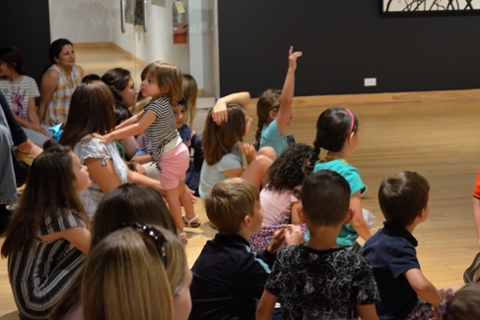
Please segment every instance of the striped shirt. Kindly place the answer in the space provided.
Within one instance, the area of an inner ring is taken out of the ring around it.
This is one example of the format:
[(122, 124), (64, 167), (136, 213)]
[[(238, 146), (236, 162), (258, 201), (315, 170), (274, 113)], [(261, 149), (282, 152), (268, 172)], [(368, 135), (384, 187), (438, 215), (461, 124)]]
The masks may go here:
[(35, 98), (40, 96), (37, 84), (33, 78), (26, 76), (22, 76), (19, 82), (12, 82), (6, 79), (0, 79), (0, 91), (4, 96), (12, 112), (17, 115), (22, 119), (28, 121), (28, 107), (30, 98)]
[(153, 101), (150, 101), (145, 108), (145, 112), (151, 112), (156, 116), (156, 120), (145, 130), (146, 144), (147, 150), (155, 162), (158, 170), (160, 170), (160, 157), (165, 147), (168, 143), (179, 135), (179, 134), (176, 128), (174, 115), (172, 106), (167, 97), (161, 97)]
[(48, 106), (46, 112), (44, 120), (44, 124), (51, 126), (54, 126), (58, 124), (66, 121), (69, 109), (70, 103), (71, 98), (76, 88), (80, 85), (81, 81), (78, 71), (75, 67), (72, 68), (71, 75), (72, 85), (69, 85), (68, 81), (64, 73), (60, 70), (58, 66), (54, 64), (47, 70), (54, 70), (59, 73), (59, 77), (58, 84), (55, 90)]
[[(63, 238), (52, 241), (44, 241), (37, 239), (31, 248), (26, 248), (10, 256), (8, 260), (8, 273), (15, 301), (21, 315), (30, 319), (47, 319), (50, 311), (65, 293), (78, 275), (84, 260), (85, 255)], [(46, 219), (36, 236), (42, 236), (76, 227), (86, 227), (84, 223), (76, 216), (70, 212), (59, 212), (59, 218), (56, 222)]]

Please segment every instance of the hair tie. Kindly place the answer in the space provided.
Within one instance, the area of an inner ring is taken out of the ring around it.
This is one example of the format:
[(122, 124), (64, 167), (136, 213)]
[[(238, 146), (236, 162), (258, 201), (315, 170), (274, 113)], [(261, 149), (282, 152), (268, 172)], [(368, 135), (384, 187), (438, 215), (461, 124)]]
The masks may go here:
[(344, 109), (349, 113), (349, 114), (351, 117), (351, 123), (349, 131), (347, 135), (347, 139), (349, 137), (352, 132), (354, 127), (354, 123), (355, 119), (353, 113), (347, 108)]
[(446, 315), (447, 313), (447, 306), (454, 300), (455, 296), (453, 290), (450, 288), (445, 291), (441, 290), (441, 293), (445, 300), (446, 301), (441, 302), (437, 307), (437, 309), (442, 315)]

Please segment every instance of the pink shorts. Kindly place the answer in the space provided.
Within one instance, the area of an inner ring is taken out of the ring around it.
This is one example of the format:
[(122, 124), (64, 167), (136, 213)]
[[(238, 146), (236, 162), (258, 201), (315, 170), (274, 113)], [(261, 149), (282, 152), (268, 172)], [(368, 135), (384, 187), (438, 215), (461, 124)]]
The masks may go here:
[(180, 143), (177, 147), (161, 155), (160, 160), (160, 165), (163, 172), (158, 172), (159, 179), (164, 190), (169, 190), (174, 189), (179, 186), (179, 181), (184, 181), (185, 179), (186, 172), (189, 166), (190, 160), (189, 152), (187, 148), (184, 143)]

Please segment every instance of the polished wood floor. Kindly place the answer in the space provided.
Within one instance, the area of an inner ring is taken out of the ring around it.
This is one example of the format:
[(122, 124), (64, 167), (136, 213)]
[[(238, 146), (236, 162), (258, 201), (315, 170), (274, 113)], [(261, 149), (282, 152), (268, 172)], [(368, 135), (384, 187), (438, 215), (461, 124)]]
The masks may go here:
[[(360, 118), (360, 144), (358, 150), (348, 159), (351, 164), (357, 167), (369, 190), (363, 201), (363, 206), (377, 216), (380, 224), (383, 218), (378, 205), (377, 195), (378, 187), (382, 179), (403, 170), (417, 171), (428, 179), (431, 185), (429, 218), (414, 231), (414, 236), (419, 240), (418, 255), (424, 273), (438, 288), (461, 282), (463, 273), (479, 250), (472, 218), (471, 193), (480, 163), (480, 108), (479, 91), (404, 94), (370, 97), (361, 96), (341, 97), (312, 97), (295, 99), (295, 123), (288, 129), (288, 134), (294, 134), (298, 142), (312, 144), (315, 136), (315, 125), (317, 117), (325, 108), (333, 105), (348, 106)], [(204, 224), (198, 229), (189, 229), (189, 241), (186, 249), (190, 266), (194, 263), (205, 242), (215, 234), (208, 224), (200, 199), (194, 208)], [(19, 319), (7, 277), (7, 261), (0, 258), (0, 320)], [(246, 140), (252, 143), (255, 124)], [(252, 100), (250, 113), (255, 119), (254, 104)], [(200, 123), (205, 114), (201, 111), (196, 122)]]

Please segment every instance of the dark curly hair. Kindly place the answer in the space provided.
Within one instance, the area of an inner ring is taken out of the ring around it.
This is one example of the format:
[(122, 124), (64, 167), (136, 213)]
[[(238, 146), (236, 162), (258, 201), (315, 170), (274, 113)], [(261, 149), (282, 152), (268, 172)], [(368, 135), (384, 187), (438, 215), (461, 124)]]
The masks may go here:
[(293, 190), (298, 186), (302, 184), (305, 178), (305, 175), (302, 171), (302, 166), (305, 161), (313, 153), (313, 148), (305, 144), (298, 144), (292, 145), (286, 148), (282, 153), (270, 167), (268, 171), (267, 186), (264, 188), (277, 192)]

